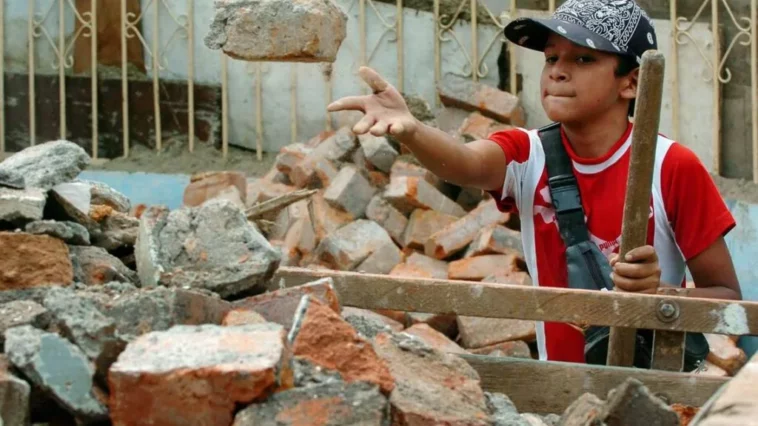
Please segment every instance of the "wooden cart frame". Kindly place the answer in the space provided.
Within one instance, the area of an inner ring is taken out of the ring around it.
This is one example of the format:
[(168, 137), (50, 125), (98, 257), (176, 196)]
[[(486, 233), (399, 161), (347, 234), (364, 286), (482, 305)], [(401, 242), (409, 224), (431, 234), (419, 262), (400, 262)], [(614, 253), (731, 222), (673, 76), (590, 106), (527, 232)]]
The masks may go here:
[[(294, 287), (323, 278), (331, 277), (342, 305), (367, 309), (384, 309), (428, 313), (448, 313), (467, 316), (575, 323), (603, 326), (655, 330), (652, 370), (619, 366), (599, 366), (515, 358), (474, 355), (463, 356), (480, 374), (484, 391), (506, 393), (521, 411), (539, 413), (560, 413), (586, 391), (602, 397), (629, 377), (638, 378), (653, 392), (671, 403), (678, 403), (700, 407), (708, 403), (731, 378), (682, 372), (685, 331), (737, 336), (758, 334), (758, 303), (686, 297), (686, 289), (663, 289), (659, 295), (591, 291), (418, 278), (411, 278), (349, 272), (281, 267), (272, 280), (272, 289)], [(758, 405), (757, 390), (754, 405)]]

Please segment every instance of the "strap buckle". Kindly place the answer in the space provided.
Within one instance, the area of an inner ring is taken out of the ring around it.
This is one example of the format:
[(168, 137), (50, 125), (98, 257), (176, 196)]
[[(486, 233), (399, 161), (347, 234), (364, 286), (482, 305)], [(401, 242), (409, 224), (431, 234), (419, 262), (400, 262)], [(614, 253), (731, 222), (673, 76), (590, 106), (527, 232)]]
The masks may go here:
[(548, 180), (548, 184), (551, 190), (552, 203), (557, 214), (563, 214), (583, 209), (576, 179), (573, 175), (564, 175), (551, 176)]

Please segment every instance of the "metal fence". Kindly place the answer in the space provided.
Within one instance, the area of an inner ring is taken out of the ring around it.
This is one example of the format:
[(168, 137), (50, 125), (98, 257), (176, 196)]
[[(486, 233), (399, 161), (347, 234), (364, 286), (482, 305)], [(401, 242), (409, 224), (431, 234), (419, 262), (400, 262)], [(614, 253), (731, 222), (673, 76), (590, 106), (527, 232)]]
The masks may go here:
[[(711, 72), (714, 95), (712, 136), (715, 162), (711, 169), (718, 174), (720, 167), (722, 110), (720, 99), (722, 86), (730, 82), (732, 75), (725, 62), (741, 46), (749, 51), (752, 89), (752, 141), (754, 180), (758, 183), (758, 65), (756, 0), (750, 0), (750, 16), (735, 16), (729, 0), (704, 0), (695, 16), (682, 17), (677, 14), (677, 0), (671, 0), (670, 19), (675, 23), (673, 33), (669, 35), (673, 53), (670, 68), (674, 74), (674, 93), (680, 93), (677, 58), (678, 46), (688, 43), (694, 43)], [(80, 12), (73, 0), (52, 0), (48, 9), (35, 10), (35, 0), (28, 0), (29, 144), (35, 145), (35, 73), (42, 67), (53, 67), (60, 79), (60, 136), (66, 138), (66, 72), (73, 64), (72, 49), (77, 38), (89, 38), (91, 42), (92, 116), (92, 157), (98, 159), (98, 45), (97, 34), (98, 0), (90, 0), (89, 11)], [(159, 91), (161, 80), (159, 71), (164, 69), (166, 52), (172, 49), (172, 43), (179, 37), (187, 39), (188, 75), (188, 151), (193, 151), (195, 142), (194, 55), (197, 38), (193, 22), (195, 0), (186, 0), (186, 13), (176, 14), (167, 0), (143, 0), (139, 16), (127, 11), (127, 0), (112, 0), (120, 2), (121, 20), (123, 156), (130, 155), (127, 42), (135, 37), (140, 41), (151, 64), (155, 118), (156, 150), (162, 149)], [(463, 74), (476, 81), (490, 73), (484, 61), (485, 56), (505, 39), (500, 35), (488, 40), (481, 40), (478, 35), (479, 17), (483, 8), (489, 22), (501, 28), (518, 13), (516, 0), (510, 0), (509, 8), (498, 16), (476, 0), (461, 0), (454, 14), (441, 14), (440, 0), (433, 0), (434, 28), (435, 83), (441, 80), (441, 46), (445, 43), (457, 43), (459, 54), (465, 56)], [(359, 6), (359, 37), (360, 65), (369, 65), (386, 34), (392, 37), (397, 51), (397, 87), (402, 91), (406, 65), (404, 55), (403, 0), (396, 0), (395, 18), (386, 18), (377, 9), (376, 0), (351, 0)], [(731, 40), (726, 40), (722, 52), (719, 31), (713, 31), (713, 54), (709, 56), (696, 42), (689, 32), (694, 24), (710, 6), (712, 29), (726, 22), (737, 27), (739, 33)], [(257, 156), (261, 160), (264, 122), (262, 114), (263, 101), (260, 63), (252, 63), (249, 68), (255, 95), (256, 112)], [(221, 64), (222, 108), (222, 152), (227, 156), (229, 141), (229, 109), (228, 58), (219, 52)], [(59, 23), (63, 22), (69, 8), (79, 23), (77, 32), (67, 38), (64, 25), (60, 24), (57, 40), (42, 25), (57, 12)], [(290, 117), (292, 142), (297, 141), (297, 64), (292, 64), (290, 83)], [(367, 18), (381, 21), (384, 31), (377, 45), (368, 46), (366, 26)], [(50, 43), (56, 59), (50, 64), (35, 64), (35, 48), (38, 43)], [(469, 13), (472, 40), (468, 46), (461, 42), (456, 31), (456, 23), (463, 19), (463, 12)], [(0, 153), (5, 153), (5, 89), (0, 78)], [(170, 15), (176, 26), (170, 38), (162, 43), (159, 36), (160, 16)], [(510, 91), (516, 93), (516, 57), (514, 49), (510, 49)], [(680, 102), (677, 95), (673, 98), (674, 139), (678, 139)], [(332, 102), (333, 94), (330, 66), (326, 64), (326, 103)], [(148, 43), (139, 29), (139, 25), (153, 25), (152, 43)], [(0, 26), (4, 23), (5, 0), (0, 0)], [(331, 130), (332, 120), (325, 110), (325, 130)], [(153, 8), (152, 22), (144, 22), (145, 12)], [(5, 40), (0, 40), (0, 53), (4, 54)], [(555, 0), (549, 0), (549, 10), (555, 9)], [(0, 72), (4, 72), (4, 64), (0, 62)]]

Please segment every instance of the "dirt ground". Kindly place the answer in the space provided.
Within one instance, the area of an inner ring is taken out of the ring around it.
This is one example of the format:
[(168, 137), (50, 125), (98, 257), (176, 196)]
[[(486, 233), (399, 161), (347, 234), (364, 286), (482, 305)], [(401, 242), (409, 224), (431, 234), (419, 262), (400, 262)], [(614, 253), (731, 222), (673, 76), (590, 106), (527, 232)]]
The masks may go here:
[(230, 146), (227, 158), (223, 157), (221, 151), (207, 144), (196, 142), (193, 153), (189, 152), (186, 144), (173, 143), (166, 146), (162, 152), (158, 153), (143, 145), (136, 145), (132, 147), (129, 158), (114, 159), (103, 164), (92, 164), (88, 169), (93, 170), (179, 174), (190, 174), (207, 171), (238, 171), (246, 173), (249, 177), (261, 176), (270, 170), (275, 161), (276, 153), (264, 153), (262, 162), (257, 160), (255, 152)]

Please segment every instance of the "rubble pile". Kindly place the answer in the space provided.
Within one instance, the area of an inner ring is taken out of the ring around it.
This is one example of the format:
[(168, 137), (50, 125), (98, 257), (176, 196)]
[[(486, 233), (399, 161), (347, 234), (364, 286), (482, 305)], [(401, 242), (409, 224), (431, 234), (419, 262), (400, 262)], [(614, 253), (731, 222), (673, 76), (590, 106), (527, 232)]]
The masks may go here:
[[(289, 266), (530, 286), (523, 258), (517, 216), (500, 212), (490, 195), (440, 181), (389, 138), (353, 135), (347, 122), (337, 130), (282, 149), (270, 174), (255, 180), (230, 171), (194, 175), (184, 193), (184, 207), (172, 211), (160, 206), (132, 205), (127, 197), (106, 185), (77, 178), (91, 160), (81, 147), (66, 141), (49, 142), (21, 151), (0, 164), (0, 425), (52, 424), (276, 425), (572, 425), (589, 415), (601, 422), (631, 409), (617, 395), (634, 394), (634, 406), (678, 422), (676, 413), (636, 382), (627, 382), (605, 400), (586, 395), (565, 412), (546, 416), (519, 412), (506, 395), (484, 392), (479, 375), (460, 355), (532, 357), (534, 322), (395, 311), (374, 311), (342, 306), (329, 277), (295, 288), (273, 290), (270, 282), (278, 267)], [(490, 117), (521, 117), (516, 103), (491, 90), (482, 96), (474, 89), (465, 91), (472, 98), (454, 103), (471, 114), (451, 131), (463, 142), (509, 126)], [(730, 337), (708, 336), (713, 348), (706, 374), (734, 374), (745, 362), (745, 356)], [(482, 113), (491, 103), (497, 114)]]

